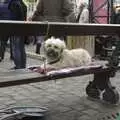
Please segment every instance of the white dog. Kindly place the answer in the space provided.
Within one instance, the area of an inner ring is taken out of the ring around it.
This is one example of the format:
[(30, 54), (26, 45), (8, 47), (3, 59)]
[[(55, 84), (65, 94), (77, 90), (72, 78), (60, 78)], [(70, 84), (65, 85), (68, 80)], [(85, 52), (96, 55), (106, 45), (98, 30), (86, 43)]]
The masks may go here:
[(83, 65), (87, 65), (91, 63), (91, 57), (87, 50), (81, 48), (79, 49), (68, 50), (66, 47), (66, 45), (64, 41), (59, 39), (60, 38), (56, 38), (52, 37), (48, 39), (47, 39), (44, 44), (45, 53), (47, 60), (46, 68), (47, 67), (51, 67), (55, 69), (57, 69), (69, 67), (74, 67)]

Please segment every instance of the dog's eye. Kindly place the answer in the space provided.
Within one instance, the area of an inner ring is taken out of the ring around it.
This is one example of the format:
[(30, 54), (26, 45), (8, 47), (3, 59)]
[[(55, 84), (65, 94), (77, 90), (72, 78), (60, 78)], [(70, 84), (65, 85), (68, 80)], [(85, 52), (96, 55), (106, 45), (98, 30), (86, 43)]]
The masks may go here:
[(58, 49), (58, 46), (54, 46), (54, 48)]
[(50, 43), (47, 47), (51, 47)]

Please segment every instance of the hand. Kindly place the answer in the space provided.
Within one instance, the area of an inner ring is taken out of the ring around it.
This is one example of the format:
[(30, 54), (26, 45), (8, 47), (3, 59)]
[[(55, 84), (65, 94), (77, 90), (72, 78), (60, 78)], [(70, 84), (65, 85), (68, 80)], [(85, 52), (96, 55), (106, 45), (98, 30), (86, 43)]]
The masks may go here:
[(29, 17), (28, 16), (27, 21), (32, 21), (32, 19), (33, 18)]

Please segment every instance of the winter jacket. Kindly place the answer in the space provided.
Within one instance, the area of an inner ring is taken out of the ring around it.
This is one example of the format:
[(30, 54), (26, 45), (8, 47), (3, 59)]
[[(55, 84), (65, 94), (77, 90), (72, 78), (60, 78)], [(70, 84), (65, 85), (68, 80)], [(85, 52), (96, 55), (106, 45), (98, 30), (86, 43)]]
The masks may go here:
[(120, 13), (116, 13), (114, 16), (114, 19), (112, 23), (115, 24), (120, 24)]
[(37, 5), (36, 9), (32, 17), (32, 20), (35, 21), (43, 21), (58, 22), (66, 22), (66, 17), (72, 14), (73, 18), (72, 16), (73, 21), (72, 19), (73, 22), (75, 20), (75, 16), (73, 15), (74, 11), (74, 4), (73, 0), (39, 0), (38, 4)]
[[(11, 20), (16, 20), (21, 21), (26, 20), (27, 12), (27, 8), (25, 4), (24, 4), (22, 0), (11, 0), (11, 1), (8, 6), (8, 8), (11, 12)], [(12, 17), (13, 16), (15, 17)]]

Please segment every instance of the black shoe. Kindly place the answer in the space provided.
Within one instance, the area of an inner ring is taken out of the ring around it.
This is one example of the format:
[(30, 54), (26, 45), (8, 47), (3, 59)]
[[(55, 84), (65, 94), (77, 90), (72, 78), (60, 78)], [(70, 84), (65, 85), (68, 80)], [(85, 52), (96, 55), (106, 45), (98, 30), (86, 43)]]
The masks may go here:
[(36, 47), (36, 54), (40, 54), (40, 52), (41, 44), (37, 44)]
[(2, 62), (3, 58), (1, 56), (0, 58), (0, 62)]
[(9, 69), (11, 70), (16, 70), (18, 68), (15, 66), (11, 68)]
[(0, 57), (0, 62), (2, 62), (2, 59)]
[(13, 58), (14, 57), (10, 56), (10, 60), (13, 60)]

